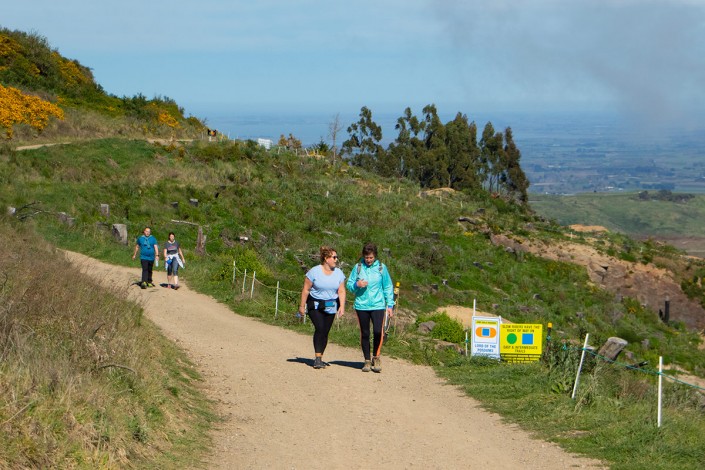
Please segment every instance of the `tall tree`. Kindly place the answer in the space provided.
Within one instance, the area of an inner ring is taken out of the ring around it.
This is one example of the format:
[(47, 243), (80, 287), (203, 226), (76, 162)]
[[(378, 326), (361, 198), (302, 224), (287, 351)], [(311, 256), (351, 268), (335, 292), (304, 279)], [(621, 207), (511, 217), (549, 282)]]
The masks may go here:
[(346, 129), (350, 137), (342, 145), (343, 153), (349, 155), (353, 164), (372, 171), (376, 170), (377, 162), (384, 152), (384, 148), (380, 144), (382, 137), (382, 129), (372, 118), (372, 111), (364, 105), (361, 109), (358, 122), (352, 124)]
[(447, 185), (449, 181), (449, 173), (448, 175), (449, 161), (448, 150), (446, 144), (446, 132), (445, 127), (437, 113), (436, 105), (431, 104), (423, 107), (424, 121), (424, 131), (423, 135), (424, 151), (420, 158), (422, 174), (421, 184), (426, 187), (435, 188)]
[(521, 202), (525, 204), (528, 200), (527, 191), (530, 183), (520, 165), (521, 153), (514, 141), (511, 127), (507, 127), (504, 134), (505, 140), (505, 147), (504, 147), (506, 174), (504, 184), (510, 195), (516, 198)]
[(449, 157), (448, 166), (449, 179), (448, 186), (454, 189), (479, 189), (481, 185), (478, 178), (477, 169), (480, 151), (477, 145), (477, 129), (475, 123), (468, 123), (468, 119), (466, 115), (457, 113), (455, 118), (446, 124), (446, 138)]
[(503, 137), (502, 133), (496, 133), (492, 124), (489, 121), (484, 128), (480, 142), (480, 169), (483, 181), (488, 191), (492, 192), (496, 191), (501, 171), (501, 164), (503, 149)]
[(389, 151), (392, 155), (397, 166), (399, 176), (405, 177), (419, 182), (419, 160), (420, 156), (423, 152), (423, 141), (418, 137), (425, 127), (425, 123), (412, 114), (411, 108), (407, 107), (402, 116), (398, 118), (395, 127), (398, 132), (398, 135), (394, 142), (390, 144)]

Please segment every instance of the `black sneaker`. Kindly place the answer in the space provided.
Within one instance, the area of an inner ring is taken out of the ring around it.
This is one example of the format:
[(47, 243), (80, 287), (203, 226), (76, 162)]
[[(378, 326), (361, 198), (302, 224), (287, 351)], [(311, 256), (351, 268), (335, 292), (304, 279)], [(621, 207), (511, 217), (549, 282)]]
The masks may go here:
[(149, 282), (147, 283), (147, 287), (155, 287), (155, 285), (153, 283)]
[(325, 367), (325, 365), (323, 362), (321, 357), (320, 356), (316, 356), (314, 362), (313, 368), (316, 369), (321, 369)]
[(139, 285), (141, 289), (145, 289), (147, 288), (147, 284), (146, 282), (143, 282), (139, 283)]

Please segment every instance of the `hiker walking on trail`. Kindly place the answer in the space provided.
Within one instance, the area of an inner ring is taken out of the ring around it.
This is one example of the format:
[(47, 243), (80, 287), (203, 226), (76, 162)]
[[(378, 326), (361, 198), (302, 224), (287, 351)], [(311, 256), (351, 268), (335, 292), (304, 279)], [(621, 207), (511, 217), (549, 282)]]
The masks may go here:
[[(383, 329), (386, 317), (392, 317), (394, 304), (392, 280), (386, 266), (377, 259), (377, 246), (372, 243), (367, 243), (363, 246), (361, 259), (353, 268), (347, 282), (347, 288), (350, 292), (355, 294), (354, 306), (358, 319), (361, 337), (361, 346), (365, 362), (362, 369), (363, 372), (381, 372), (381, 363), (380, 356), (383, 339)], [(372, 322), (373, 330), (373, 350), (370, 349), (370, 322)]]
[(170, 232), (164, 246), (164, 261), (167, 272), (167, 288), (179, 289), (178, 271), (180, 267), (183, 268), (185, 264), (185, 259), (182, 251), (179, 242), (175, 240), (175, 234)]
[(153, 269), (155, 261), (159, 258), (158, 246), (156, 238), (151, 235), (151, 227), (145, 227), (141, 236), (137, 238), (132, 258), (134, 261), (139, 250), (142, 269), (142, 273), (140, 287), (144, 289), (148, 287), (154, 287), (153, 280)]
[(313, 367), (318, 370), (328, 365), (322, 361), (322, 357), (328, 342), (328, 336), (336, 315), (343, 317), (346, 296), (345, 285), (345, 275), (337, 266), (338, 258), (336, 250), (323, 245), (320, 249), (320, 264), (310, 269), (306, 274), (300, 300), (299, 313), (310, 317), (315, 329), (313, 339), (315, 358)]

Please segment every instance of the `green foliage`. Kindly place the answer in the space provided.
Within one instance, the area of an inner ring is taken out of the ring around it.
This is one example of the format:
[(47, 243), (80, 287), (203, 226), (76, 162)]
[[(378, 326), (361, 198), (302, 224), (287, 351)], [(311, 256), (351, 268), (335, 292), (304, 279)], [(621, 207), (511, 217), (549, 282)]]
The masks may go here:
[(424, 188), (436, 188), (443, 187), (474, 192), (483, 188), (496, 195), (503, 193), (507, 199), (524, 204), (528, 201), (527, 192), (529, 182), (519, 164), (521, 153), (513, 141), (511, 128), (507, 128), (504, 134), (495, 132), (490, 122), (486, 124), (481, 140), (477, 142), (477, 127), (474, 122), (469, 123), (466, 115), (458, 113), (454, 119), (444, 125), (438, 115), (435, 105), (431, 104), (424, 107), (422, 120), (413, 115), (410, 108), (406, 108), (402, 117), (398, 118), (396, 128), (399, 132), (398, 138), (385, 149), (379, 144), (382, 138), (382, 128), (373, 121), (371, 110), (366, 107), (361, 108), (359, 121), (347, 128), (350, 138), (343, 143), (342, 151), (350, 157), (353, 164), (387, 177), (404, 177), (419, 183)]
[(656, 428), (655, 418), (656, 382), (645, 378), (642, 370), (631, 370), (595, 361), (589, 354), (584, 365), (575, 400), (570, 399), (580, 356), (579, 348), (563, 344), (545, 357), (545, 362), (523, 365), (500, 363), (496, 361), (460, 359), (436, 370), (453, 383), (461, 386), (471, 395), (481, 400), (487, 408), (547, 439), (554, 440), (571, 451), (584, 453), (603, 460), (612, 468), (696, 468), (700, 465), (698, 448), (703, 445), (701, 399), (695, 390), (672, 382), (664, 381), (664, 427)]
[[(0, 432), (0, 468), (109, 468), (125, 465), (127, 455), (130, 466), (164, 468), (175, 457), (187, 467), (197, 463), (207, 443), (203, 430), (209, 428), (214, 418), (211, 407), (200, 390), (200, 377), (187, 358), (162, 336), (149, 321), (143, 321), (141, 308), (125, 300), (122, 289), (106, 289), (98, 286), (53, 247), (42, 241), (27, 226), (1, 218), (0, 230), (0, 306), (0, 423), (12, 432)], [(152, 448), (162, 449), (156, 455)]]
[(431, 316), (422, 316), (417, 320), (417, 324), (422, 322), (431, 321), (435, 322), (435, 325), (430, 334), (433, 338), (458, 344), (464, 343), (465, 337), (465, 332), (463, 327), (457, 320), (450, 318), (446, 312), (442, 312)]
[[(493, 198), (486, 193), (445, 192), (435, 196), (419, 197), (419, 185), (405, 180), (381, 178), (358, 167), (334, 166), (321, 159), (304, 158), (283, 150), (269, 152), (251, 143), (193, 143), (179, 147), (108, 139), (77, 145), (60, 146), (1, 155), (0, 179), (7, 191), (0, 192), (0, 205), (21, 208), (16, 215), (57, 245), (127, 265), (131, 248), (119, 245), (95, 223), (127, 223), (131, 238), (149, 223), (160, 242), (174, 230), (190, 263), (181, 274), (189, 286), (207, 293), (241, 313), (309, 334), (311, 330), (294, 317), (305, 270), (317, 263), (318, 246), (326, 244), (337, 248), (342, 268), (347, 275), (358, 260), (362, 241), (375, 241), (394, 281), (401, 282), (400, 305), (404, 315), (424, 318), (446, 305), (473, 305), (517, 322), (554, 324), (554, 344), (579, 340), (588, 331), (596, 343), (619, 332), (632, 337), (628, 350), (636, 362), (645, 360), (654, 365), (660, 355), (693, 372), (705, 372), (705, 360), (697, 349), (698, 336), (678, 324), (664, 325), (635, 299), (619, 301), (590, 282), (584, 269), (571, 263), (551, 261), (528, 254), (509, 253), (491, 243), (489, 234), (527, 233), (538, 240), (563, 240), (563, 229), (502, 198)], [(436, 350), (429, 340), (419, 342), (414, 329), (398, 328), (385, 345), (385, 352), (421, 363), (441, 366), (479, 399), (526, 426), (533, 426), (530, 417), (538, 413), (555, 419), (538, 421), (539, 430), (563, 442), (570, 432), (607, 423), (609, 430), (593, 439), (579, 439), (582, 451), (602, 456), (605, 445), (615, 452), (607, 458), (620, 463), (619, 452), (629, 452), (611, 441), (622, 432), (633, 432), (631, 420), (643, 422), (652, 405), (650, 386), (609, 374), (588, 363), (578, 406), (568, 398), (577, 365), (573, 349), (545, 364), (514, 366), (465, 360), (451, 350)], [(596, 241), (601, 248), (667, 260), (674, 251), (653, 243), (634, 242), (624, 236), (604, 235)], [(353, 315), (345, 315), (331, 333), (331, 340), (354, 346), (360, 340)], [(671, 423), (691, 438), (697, 425), (679, 416), (681, 405), (690, 414), (691, 399), (676, 391)], [(440, 338), (462, 344), (464, 332), (459, 323), (441, 319)], [(177, 220), (200, 225), (207, 238), (205, 257), (195, 256), (196, 227), (171, 221)], [(53, 214), (63, 211), (76, 217), (76, 226), (67, 229)], [(240, 273), (232, 284), (232, 260), (240, 272), (248, 269), (247, 291), (243, 294)], [(163, 394), (181, 398), (185, 392), (175, 379)], [(97, 210), (99, 203), (110, 203), (112, 215), (103, 218)], [(265, 286), (256, 285), (250, 299), (250, 269)], [(154, 439), (153, 425), (145, 417), (145, 439)], [(273, 286), (281, 282), (277, 317)], [(629, 420), (620, 425), (612, 415), (617, 411)], [(474, 223), (459, 223), (457, 219), (471, 215)], [(197, 207), (189, 204), (190, 197), (200, 200)], [(698, 276), (698, 267), (694, 264), (690, 276)], [(652, 438), (641, 435), (652, 447)]]
[[(28, 33), (0, 28), (0, 84), (11, 86), (56, 102), (66, 111), (65, 121), (43, 130), (43, 135), (58, 137), (67, 132), (74, 139), (86, 131), (98, 132), (104, 135), (156, 135), (179, 136), (196, 135), (204, 130), (204, 125), (196, 118), (184, 116), (183, 111), (172, 99), (157, 96), (149, 100), (141, 94), (131, 97), (118, 97), (109, 94), (96, 82), (90, 69), (77, 61), (65, 58), (51, 47), (47, 39), (35, 33)], [(27, 140), (37, 136), (23, 130), (16, 139)], [(99, 118), (94, 117), (92, 113), (98, 113)], [(117, 117), (119, 124), (114, 122)]]

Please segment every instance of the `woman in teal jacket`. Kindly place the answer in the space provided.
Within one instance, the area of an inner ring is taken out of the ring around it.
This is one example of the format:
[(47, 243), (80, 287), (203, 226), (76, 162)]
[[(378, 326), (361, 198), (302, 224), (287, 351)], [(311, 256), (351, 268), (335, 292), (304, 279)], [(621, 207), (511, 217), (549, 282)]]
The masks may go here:
[[(392, 281), (386, 266), (377, 259), (377, 246), (372, 243), (367, 243), (363, 246), (361, 259), (353, 268), (346, 285), (347, 289), (355, 295), (354, 307), (357, 315), (361, 334), (361, 347), (365, 361), (362, 371), (367, 373), (371, 370), (375, 372), (381, 372), (380, 352), (383, 341), (383, 330), (385, 315), (392, 317), (394, 302)], [(373, 326), (373, 355), (370, 348), (370, 321)]]

